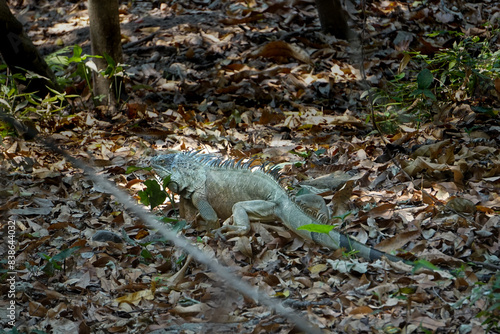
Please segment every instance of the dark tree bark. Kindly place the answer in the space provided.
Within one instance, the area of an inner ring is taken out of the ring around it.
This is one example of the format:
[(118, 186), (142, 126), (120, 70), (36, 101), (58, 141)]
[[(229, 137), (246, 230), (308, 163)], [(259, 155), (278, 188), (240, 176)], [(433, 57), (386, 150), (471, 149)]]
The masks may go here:
[(350, 29), (347, 21), (346, 14), (341, 4), (340, 0), (315, 0), (317, 8), (322, 29), (324, 32), (329, 33), (340, 39), (345, 39), (349, 40), (355, 37), (355, 35)]
[[(119, 21), (118, 0), (89, 0), (89, 9), (90, 31), (92, 54), (101, 56), (108, 55), (117, 63), (122, 62), (122, 54), (121, 37)], [(105, 96), (105, 100), (102, 100), (102, 104), (106, 104), (113, 109), (116, 103), (116, 91), (115, 82), (94, 73), (93, 80), (94, 84), (93, 91), (95, 96)], [(108, 64), (105, 58), (96, 58), (95, 62), (99, 70), (103, 70), (107, 68)]]
[(38, 91), (37, 95), (41, 97), (45, 97), (49, 91), (46, 86), (58, 91), (62, 91), (58, 84), (54, 74), (24, 31), (22, 25), (14, 16), (11, 12), (5, 0), (0, 0), (0, 52), (6, 64), (13, 73), (21, 73), (26, 76), (26, 70), (33, 72), (46, 78), (32, 79), (27, 82), (25, 92), (33, 92)]

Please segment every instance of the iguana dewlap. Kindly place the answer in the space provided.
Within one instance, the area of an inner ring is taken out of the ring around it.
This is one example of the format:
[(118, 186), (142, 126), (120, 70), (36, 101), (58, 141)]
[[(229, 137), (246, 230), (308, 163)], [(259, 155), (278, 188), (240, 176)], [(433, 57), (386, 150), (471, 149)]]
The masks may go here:
[(360, 243), (353, 239), (333, 229), (328, 235), (321, 233), (316, 233), (297, 229), (301, 226), (309, 224), (321, 224), (321, 218), (313, 216), (294, 201), (280, 185), (277, 180), (278, 176), (277, 168), (252, 168), (249, 163), (236, 162), (232, 160), (223, 160), (212, 155), (200, 154), (193, 152), (183, 152), (156, 156), (151, 159), (151, 165), (156, 173), (163, 178), (170, 176), (169, 189), (180, 196), (199, 211), (201, 217), (210, 225), (215, 225), (219, 218), (224, 220), (231, 217), (233, 225), (225, 226), (223, 231), (230, 231), (237, 234), (247, 234), (250, 230), (250, 221), (269, 222), (278, 220), (295, 233), (304, 238), (335, 250), (341, 248), (351, 251), (357, 251), (359, 255), (368, 260), (373, 260), (385, 257), (393, 261), (402, 261), (398, 257), (382, 252)]

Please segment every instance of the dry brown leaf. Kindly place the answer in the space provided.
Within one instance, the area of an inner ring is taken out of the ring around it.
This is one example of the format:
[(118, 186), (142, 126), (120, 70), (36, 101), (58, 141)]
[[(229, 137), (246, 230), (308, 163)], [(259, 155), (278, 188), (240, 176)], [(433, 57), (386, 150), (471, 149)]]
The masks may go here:
[(139, 305), (139, 303), (143, 300), (152, 300), (154, 299), (154, 295), (150, 288), (146, 290), (143, 290), (132, 293), (116, 298), (114, 301), (120, 304), (120, 307), (124, 306), (123, 304), (129, 303), (135, 305)]
[(379, 218), (388, 219), (392, 218), (392, 217), (394, 213), (394, 209), (396, 208), (396, 204), (394, 203), (387, 203), (379, 205), (377, 207), (373, 208), (368, 212), (368, 216), (372, 218)]
[(243, 236), (237, 239), (235, 247), (236, 249), (249, 258), (252, 258), (253, 256), (252, 248), (249, 237)]
[(348, 313), (351, 315), (360, 315), (369, 314), (373, 313), (373, 309), (367, 306), (361, 306), (353, 309)]
[(384, 240), (378, 244), (377, 244), (376, 248), (387, 253), (391, 253), (392, 251), (400, 249), (409, 242), (417, 239), (421, 235), (420, 231), (416, 230), (415, 231), (411, 231), (399, 233), (395, 236)]
[(199, 314), (203, 314), (211, 310), (211, 307), (203, 303), (199, 303), (197, 304), (196, 304), (184, 307), (179, 305), (169, 310), (170, 313), (184, 317), (195, 316)]
[(273, 58), (282, 60), (286, 62), (288, 58), (293, 58), (304, 63), (311, 64), (311, 60), (308, 54), (304, 50), (297, 46), (288, 43), (283, 41), (272, 41), (264, 45), (250, 53), (250, 56), (255, 57)]
[(319, 274), (319, 273), (324, 271), (328, 269), (328, 265), (324, 264), (317, 264), (313, 266), (308, 268), (309, 271), (313, 274)]
[(331, 201), (332, 207), (332, 217), (341, 217), (345, 215), (349, 209), (350, 200), (354, 188), (355, 180), (351, 180), (346, 182), (342, 188), (334, 195)]
[(34, 301), (30, 301), (28, 307), (29, 314), (30, 316), (43, 317), (47, 314), (47, 310), (43, 305), (39, 303)]

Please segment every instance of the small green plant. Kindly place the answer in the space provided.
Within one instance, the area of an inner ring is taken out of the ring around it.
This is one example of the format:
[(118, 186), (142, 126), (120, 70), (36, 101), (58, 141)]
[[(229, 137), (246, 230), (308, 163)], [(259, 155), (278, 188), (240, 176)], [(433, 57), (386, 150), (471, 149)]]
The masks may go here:
[[(163, 179), (161, 186), (156, 180), (148, 180), (144, 182), (146, 189), (138, 192), (138, 194), (140, 201), (143, 205), (150, 206), (151, 210), (164, 203), (164, 202), (168, 196), (170, 202), (174, 204), (174, 200), (168, 191), (166, 191), (168, 183), (170, 183), (170, 176), (168, 176)], [(186, 222), (185, 220), (164, 216), (158, 220), (165, 223), (174, 224), (171, 227), (173, 231), (177, 232), (182, 230), (186, 226)], [(126, 172), (133, 171), (139, 169), (146, 169), (150, 170), (152, 168), (129, 167)]]
[[(82, 79), (87, 83), (88, 87), (92, 87), (91, 66), (86, 64), (87, 59), (92, 58), (101, 58), (98, 56), (86, 55), (82, 55), (83, 51), (81, 47), (77, 45), (65, 47), (47, 56), (45, 59), (47, 63), (55, 73), (59, 84), (63, 87), (66, 87), (75, 83), (75, 80), (78, 81)], [(72, 63), (76, 67), (74, 71), (68, 71), (68, 69)], [(65, 55), (73, 50), (73, 55), (69, 57)]]
[(104, 57), (106, 60), (108, 65), (106, 69), (101, 74), (112, 81), (112, 86), (115, 90), (115, 96), (119, 97), (122, 96), (123, 84), (123, 80), (126, 75), (125, 69), (126, 65), (125, 64), (117, 63), (108, 55), (104, 53)]
[(460, 309), (465, 304), (475, 304), (480, 300), (484, 301), (479, 306), (483, 309), (475, 316), (478, 318), (483, 318), (482, 326), (486, 326), (486, 332), (491, 333), (500, 331), (500, 276), (496, 275), (488, 284), (477, 282), (469, 295), (462, 298), (450, 306), (456, 309)]
[[(100, 75), (108, 79), (110, 83), (110, 88), (115, 90), (114, 93), (115, 96), (120, 97), (122, 93), (123, 85), (123, 79), (126, 73), (124, 69), (126, 65), (117, 63), (108, 55), (104, 53), (104, 57), (94, 56), (92, 57), (96, 58), (104, 58), (107, 63), (106, 69), (102, 70), (98, 70), (97, 65), (92, 61), (88, 61), (86, 64), (87, 67), (91, 69), (98, 75)], [(106, 96), (93, 96), (93, 99), (100, 101)]]
[(39, 253), (39, 256), (44, 259), (47, 260), (47, 264), (43, 267), (42, 266), (42, 271), (49, 276), (53, 276), (56, 270), (62, 270), (61, 264), (76, 251), (81, 247), (75, 247), (69, 248), (64, 250), (57, 254), (52, 257), (44, 253)]
[[(138, 192), (138, 195), (140, 199), (140, 203), (147, 206), (152, 210), (165, 202), (166, 198), (168, 197), (171, 203), (175, 203), (173, 199), (169, 192), (166, 191), (167, 187), (170, 182), (170, 174), (162, 180), (162, 184), (160, 185), (157, 180), (151, 179), (144, 182), (146, 189)], [(126, 171), (126, 174), (128, 174), (138, 170), (145, 170), (149, 171), (153, 168), (149, 167), (145, 167), (129, 166)], [(165, 222), (180, 222), (176, 219), (167, 217), (163, 217), (161, 220)]]
[(491, 289), (487, 288), (483, 289), (486, 290), (484, 294), (488, 302), (489, 306), (486, 310), (482, 311), (477, 314), (477, 317), (486, 317), (482, 324), (487, 326), (487, 332), (500, 331), (500, 276), (497, 275), (492, 285)]
[[(123, 88), (123, 79), (126, 73), (124, 69), (126, 65), (117, 63), (106, 53), (103, 57), (96, 55), (83, 55), (83, 50), (79, 45), (65, 47), (53, 53), (45, 58), (46, 61), (57, 76), (58, 82), (63, 88), (75, 84), (77, 81), (84, 80), (92, 95), (93, 100), (102, 100), (105, 96), (94, 96), (92, 88), (92, 72), (110, 79), (115, 90), (115, 96), (121, 96)], [(92, 58), (106, 59), (107, 67), (103, 70), (99, 70)], [(64, 55), (72, 51), (74, 52), (71, 57)], [(75, 66), (74, 70), (69, 70), (70, 66)]]
[(436, 96), (432, 92), (431, 88), (434, 78), (430, 70), (426, 68), (421, 71), (417, 76), (417, 89), (410, 93), (410, 97), (416, 96), (420, 96), (424, 98), (428, 98), (434, 101), (436, 100)]
[(139, 197), (142, 204), (145, 205), (150, 206), (151, 210), (160, 205), (166, 200), (167, 194), (158, 183), (156, 180), (147, 180), (144, 182), (146, 189), (138, 192)]
[(429, 39), (441, 35), (448, 35), (457, 39), (450, 48), (442, 49), (431, 56), (422, 54), (418, 52), (407, 52), (399, 72), (380, 89), (373, 93), (373, 102), (377, 117), (376, 121), (383, 132), (394, 133), (400, 124), (412, 122), (418, 125), (422, 122), (428, 121), (436, 111), (443, 110), (447, 106), (453, 103), (469, 103), (474, 111), (484, 113), (494, 117), (499, 113), (490, 105), (484, 105), (483, 98), (487, 90), (494, 90), (494, 80), (500, 78), (500, 50), (495, 50), (490, 46), (490, 42), (499, 36), (500, 30), (491, 30), (489, 34), (490, 38), (482, 39), (478, 36), (466, 36), (462, 33), (451, 31), (442, 31), (428, 34)]
[[(42, 97), (37, 97), (36, 92), (24, 93), (20, 93), (16, 82), (23, 82), (28, 81), (33, 78), (43, 78), (28, 70), (24, 75), (19, 73), (13, 74), (7, 74), (7, 69), (6, 65), (0, 65), (0, 107), (4, 109), (7, 113), (22, 121), (31, 121), (32, 118), (38, 119), (43, 118), (60, 111), (65, 107), (68, 98), (74, 98), (78, 95), (70, 95), (65, 92), (58, 92), (49, 88), (53, 94)], [(65, 48), (47, 57), (49, 64), (60, 74), (61, 65), (63, 62), (63, 57), (60, 53), (69, 51)], [(4, 122), (0, 122), (0, 132), (2, 136), (15, 134), (12, 128)], [(64, 77), (59, 76), (58, 81), (64, 80)]]

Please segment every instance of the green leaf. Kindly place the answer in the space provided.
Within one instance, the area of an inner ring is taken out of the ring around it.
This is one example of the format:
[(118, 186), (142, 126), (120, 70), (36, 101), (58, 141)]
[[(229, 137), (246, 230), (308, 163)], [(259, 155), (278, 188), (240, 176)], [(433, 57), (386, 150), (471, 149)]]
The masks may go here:
[(490, 116), (494, 117), (498, 115), (500, 110), (491, 108), (480, 106), (471, 106), (471, 108), (474, 112), (479, 113), (484, 113)]
[(335, 228), (336, 227), (332, 225), (314, 224), (306, 224), (296, 229), (299, 230), (305, 230), (311, 232), (322, 233), (327, 234)]
[(457, 62), (457, 61), (458, 60), (454, 59), (450, 61), (448, 65), (448, 69), (450, 70), (455, 67), (455, 66)]
[(421, 89), (417, 89), (415, 90), (408, 95), (410, 96), (417, 96), (423, 93), (423, 90)]
[(132, 166), (128, 166), (125, 173), (128, 174), (132, 173), (138, 170), (145, 170), (149, 171), (153, 168), (151, 167), (144, 167)]
[(433, 31), (435, 32), (427, 33), (426, 36), (431, 37), (435, 37), (441, 34), (443, 32), (437, 31)]
[(64, 260), (70, 256), (76, 251), (81, 248), (79, 247), (72, 247), (74, 248), (69, 248), (64, 250), (52, 257), (52, 260), (60, 262), (60, 261)]
[(162, 184), (163, 188), (164, 189), (168, 188), (168, 184), (170, 183), (171, 179), (171, 175), (167, 175), (163, 180)]
[(435, 271), (440, 269), (434, 265), (430, 262), (426, 260), (420, 259), (413, 263), (414, 265), (413, 272), (415, 272), (419, 269), (422, 268), (429, 269)]
[(413, 294), (416, 292), (416, 287), (410, 286), (406, 286), (408, 287), (403, 287), (399, 289), (399, 292), (404, 295), (408, 295)]
[(150, 251), (145, 248), (143, 248), (141, 252), (141, 256), (145, 259), (152, 259), (153, 257)]
[(406, 74), (403, 72), (402, 73), (395, 75), (394, 79), (397, 81), (398, 81), (404, 78)]
[(46, 260), (51, 260), (51, 257), (48, 255), (44, 253), (39, 253), (39, 256), (45, 259)]
[(144, 182), (147, 188), (143, 191), (139, 191), (138, 194), (140, 198), (141, 203), (145, 205), (149, 205), (151, 209), (156, 207), (164, 202), (166, 198), (166, 194), (161, 188), (157, 181), (153, 180), (148, 180)]
[(75, 45), (73, 49), (73, 57), (78, 58), (82, 55), (83, 50), (82, 49), (79, 45)]
[(429, 88), (431, 85), (434, 79), (432, 74), (430, 70), (428, 69), (423, 69), (418, 75), (417, 77), (418, 89), (424, 90)]
[(113, 68), (117, 67), (116, 66), (116, 63), (112, 57), (106, 53), (104, 53), (104, 57), (108, 64), (109, 65)]
[(184, 229), (184, 228), (187, 224), (185, 220), (180, 220), (176, 222), (176, 223), (172, 228), (172, 230), (176, 232), (176, 233), (179, 232)]
[(292, 151), (289, 151), (289, 153), (294, 154), (298, 156), (303, 158), (307, 158), (310, 157), (311, 153), (312, 152), (307, 151), (303, 152), (299, 152), (294, 150), (290, 150)]
[(436, 99), (435, 95), (428, 89), (424, 89), (426, 90), (423, 90), (423, 94), (431, 99), (435, 101)]
[(144, 204), (142, 205), (148, 206), (150, 205), (150, 201), (149, 199), (150, 195), (148, 194), (147, 189), (146, 190), (140, 191), (139, 190), (138, 195), (140, 199), (140, 203)]

